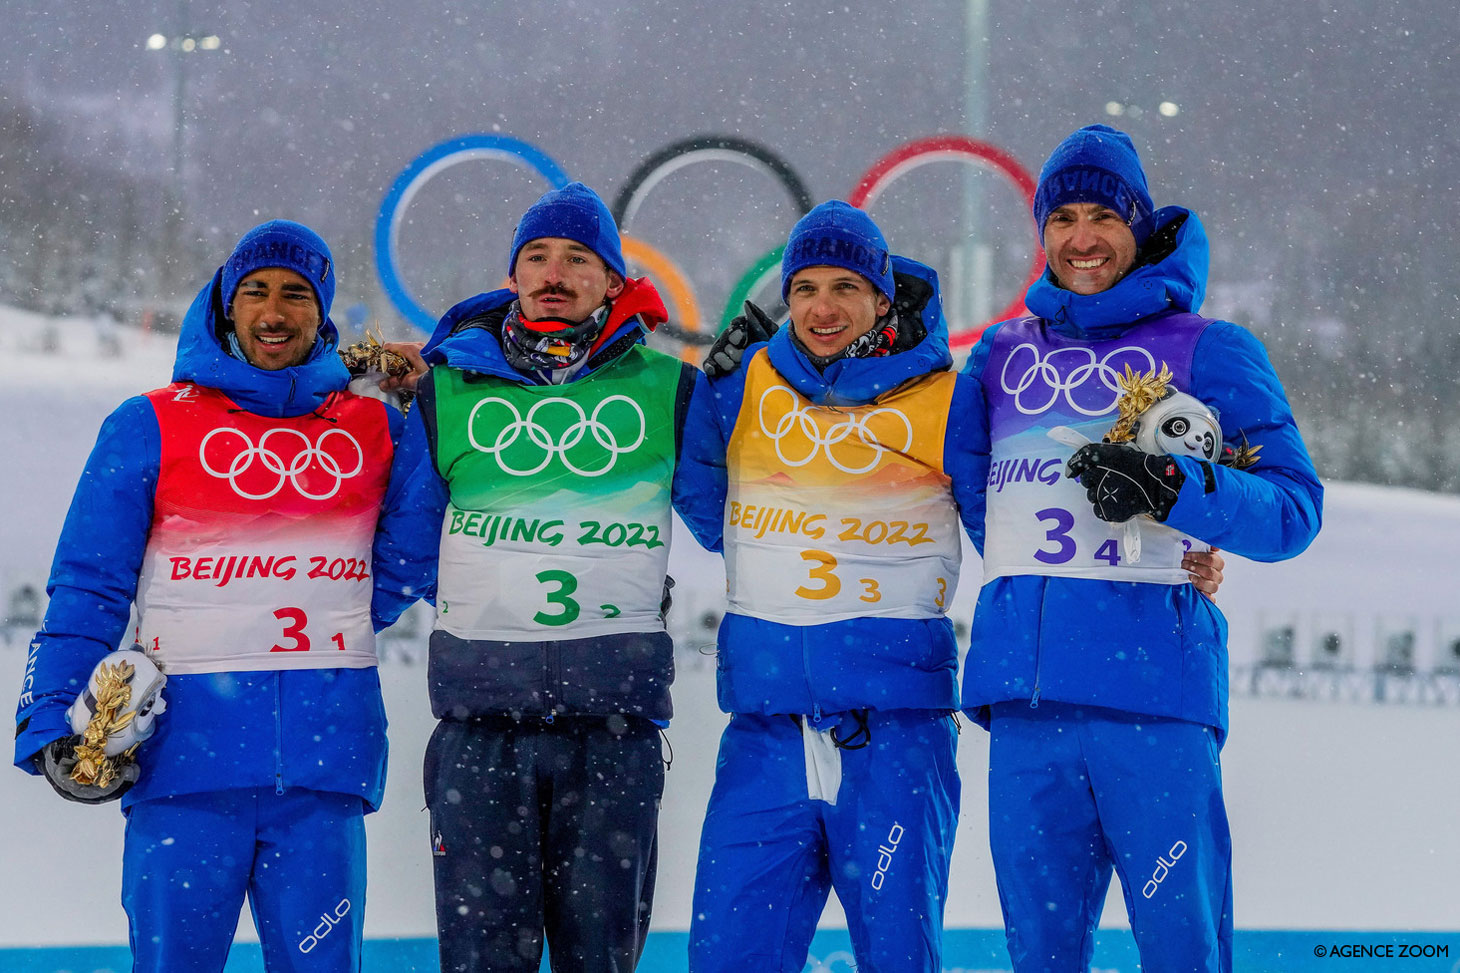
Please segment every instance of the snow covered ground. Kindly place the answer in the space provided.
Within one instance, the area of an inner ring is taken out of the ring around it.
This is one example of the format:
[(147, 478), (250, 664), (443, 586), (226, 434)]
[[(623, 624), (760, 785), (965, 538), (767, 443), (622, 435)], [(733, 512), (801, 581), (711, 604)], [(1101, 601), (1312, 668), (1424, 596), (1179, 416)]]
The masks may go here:
[[(1460, 497), (1334, 483), (1329, 487), (1324, 531), (1308, 554), (1282, 565), (1259, 565), (1232, 558), (1220, 602), (1231, 623), (1235, 689), (1259, 685), (1308, 696), (1234, 694), (1230, 738), (1222, 759), (1235, 846), (1236, 919), (1239, 930), (1323, 930), (1339, 934), (1416, 931), (1415, 941), (1450, 943), (1448, 961), (1409, 969), (1460, 969), (1460, 772), (1460, 714), (1454, 677), (1422, 675), (1454, 664), (1460, 621), (1452, 556), (1460, 537)], [(102, 418), (126, 396), (167, 382), (175, 339), (0, 309), (0, 455), (7, 457), (0, 487), (0, 603), (11, 616), (25, 611), (24, 585), (43, 589), (54, 541), (81, 466)], [(126, 943), (127, 929), (118, 901), (122, 818), (116, 810), (62, 803), (43, 782), (11, 769), (0, 773), (0, 969), (22, 968), (8, 948)], [(714, 705), (714, 660), (693, 647), (706, 641), (724, 577), (717, 558), (700, 551), (681, 530), (671, 570), (679, 582), (674, 622), (680, 649), (675, 718), (668, 735), (675, 754), (665, 794), (655, 928), (667, 937), (687, 929), (698, 828), (712, 779), (717, 736), (725, 721)], [(388, 641), (382, 672), (391, 724), (391, 768), (384, 811), (369, 818), (371, 877), (366, 930), (370, 939), (428, 939), (433, 933), (430, 868), (419, 764), (430, 728), (420, 636)], [(946, 925), (951, 930), (997, 930), (1001, 923), (986, 839), (986, 733), (965, 725), (960, 745), (963, 804)], [(32, 625), (0, 629), (0, 688), (15, 698)], [(980, 568), (971, 551), (954, 617), (968, 618)], [(1265, 656), (1289, 650), (1303, 678), (1251, 668)], [(1417, 676), (1375, 677), (1374, 664), (1406, 654)], [(1118, 891), (1113, 891), (1103, 925), (1117, 930), (1125, 921)], [(1313, 962), (1311, 955), (1267, 967), (1292, 970)], [(844, 924), (833, 902), (824, 926)], [(1380, 683), (1390, 703), (1373, 701)], [(246, 918), (239, 938), (253, 935)]]

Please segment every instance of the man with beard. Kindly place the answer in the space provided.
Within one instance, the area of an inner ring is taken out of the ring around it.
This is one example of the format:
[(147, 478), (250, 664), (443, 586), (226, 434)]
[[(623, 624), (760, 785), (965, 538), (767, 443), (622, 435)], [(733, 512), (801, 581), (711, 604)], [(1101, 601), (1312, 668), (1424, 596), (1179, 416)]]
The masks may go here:
[[(1086, 970), (1112, 869), (1118, 872), (1144, 968), (1177, 971), (1231, 970), (1231, 851), (1217, 755), (1227, 732), (1227, 624), (1214, 603), (1186, 584), (1183, 557), (1210, 544), (1261, 562), (1300, 554), (1320, 529), (1322, 490), (1279, 382), (1260, 343), (1240, 326), (1197, 316), (1207, 281), (1208, 239), (1194, 212), (1175, 206), (1154, 210), (1142, 166), (1128, 135), (1098, 124), (1077, 131), (1057, 147), (1042, 170), (1033, 210), (1049, 266), (1025, 297), (1031, 316), (993, 325), (974, 348), (965, 372), (979, 381), (981, 430), (994, 471), (1066, 468), (1068, 478), (995, 477), (973, 535), (986, 565), (965, 666), (962, 707), (991, 731), (989, 792), (990, 838), (1011, 957), (1017, 972)], [(1137, 448), (1117, 434), (1119, 387), (1143, 375), (1153, 399), (1178, 392), (1193, 397), (1191, 416), (1215, 430), (1205, 456), (1178, 448), (1176, 425), (1152, 431), (1155, 448)], [(1090, 443), (1071, 451), (1071, 434)]]
[[(17, 717), (15, 763), (46, 778), (67, 799), (91, 804), (120, 799), (127, 821), (121, 883), (136, 971), (222, 970), (247, 896), (269, 971), (360, 968), (366, 876), (364, 815), (379, 806), (386, 776), (386, 730), (374, 636), (429, 587), (431, 560), (414, 552), (434, 524), (420, 518), (423, 455), (402, 439), (403, 417), (393, 407), (347, 392), (348, 373), (336, 353), (338, 334), (328, 315), (336, 285), (330, 250), (312, 230), (278, 219), (251, 229), (195, 299), (183, 322), (171, 385), (128, 400), (107, 419), (78, 485), (57, 547), (45, 624), (33, 640)], [(104, 668), (127, 675), (131, 699), (115, 712), (114, 731), (138, 753), (112, 775), (84, 773), (91, 733), (83, 740), (75, 713), (104, 716), (98, 679)], [(135, 600), (140, 651), (116, 652)], [(315, 936), (324, 911), (326, 935)]]

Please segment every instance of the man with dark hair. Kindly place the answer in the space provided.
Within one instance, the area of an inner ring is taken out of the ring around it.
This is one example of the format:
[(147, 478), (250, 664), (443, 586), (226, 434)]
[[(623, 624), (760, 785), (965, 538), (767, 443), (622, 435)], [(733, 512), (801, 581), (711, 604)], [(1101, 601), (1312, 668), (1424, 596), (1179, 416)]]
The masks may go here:
[[(15, 764), (46, 777), (65, 798), (92, 804), (120, 799), (127, 821), (122, 886), (136, 971), (221, 970), (247, 895), (269, 971), (360, 968), (366, 873), (363, 815), (379, 806), (386, 773), (386, 723), (376, 666), (375, 635), (429, 587), (431, 565), (412, 540), (435, 528), (419, 518), (419, 454), (403, 442), (400, 412), (347, 391), (348, 373), (336, 353), (338, 334), (328, 315), (335, 288), (332, 258), (323, 240), (301, 224), (276, 219), (250, 230), (196, 298), (183, 321), (172, 385), (128, 400), (107, 419), (79, 483), (57, 547), (45, 624), (33, 640), (17, 716)], [(98, 716), (137, 754), (113, 773), (93, 774)], [(97, 690), (108, 674), (130, 684), (130, 703)], [(135, 600), (139, 651), (118, 651)]]
[(656, 866), (657, 816), (664, 778), (658, 729), (670, 718), (673, 647), (664, 625), (672, 480), (695, 369), (643, 346), (643, 337), (667, 316), (650, 282), (628, 278), (616, 226), (607, 208), (591, 188), (575, 183), (546, 194), (523, 215), (511, 244), (508, 288), (472, 297), (448, 311), (422, 353), (432, 369), (419, 383), (415, 416), (430, 445), (440, 544), (438, 611), (429, 654), (430, 705), (439, 722), (426, 754), (425, 783), (430, 819), (442, 971), (537, 971), (545, 942), (555, 971), (629, 971), (637, 964), (647, 932)]
[[(1017, 972), (1086, 970), (1112, 869), (1119, 873), (1134, 934), (1146, 969), (1231, 970), (1231, 852), (1217, 756), (1227, 731), (1226, 623), (1216, 605), (1189, 585), (1182, 558), (1211, 544), (1254, 560), (1279, 560), (1300, 554), (1320, 529), (1322, 490), (1282, 390), (1260, 342), (1238, 325), (1197, 316), (1206, 285), (1207, 237), (1195, 214), (1176, 206), (1155, 210), (1130, 137), (1098, 124), (1079, 130), (1057, 147), (1042, 171), (1033, 208), (1049, 266), (1025, 297), (1032, 315), (991, 326), (973, 350), (966, 371), (983, 389), (978, 408), (991, 473), (974, 539), (984, 557), (984, 580), (974, 616), (963, 684), (963, 708), (990, 731), (990, 838), (1011, 956)], [(1177, 396), (1190, 397), (1157, 428), (1153, 417)], [(1025, 474), (1064, 467), (1067, 477)]]
[(946, 612), (960, 572), (961, 546), (958, 499), (977, 495), (970, 441), (963, 431), (977, 387), (953, 372), (934, 271), (890, 252), (879, 228), (866, 214), (838, 200), (817, 206), (792, 229), (782, 262), (783, 296), (790, 307), (790, 325), (746, 349), (743, 363), (697, 391), (687, 432), (679, 511), (704, 545), (725, 551), (729, 607), (719, 631), (718, 702), (732, 717), (721, 742), (715, 785), (702, 831), (691, 932), (691, 971), (800, 970), (828, 894), (834, 888), (845, 911), (858, 964), (876, 970), (940, 970), (943, 907), (960, 796), (955, 762), (957, 645)]

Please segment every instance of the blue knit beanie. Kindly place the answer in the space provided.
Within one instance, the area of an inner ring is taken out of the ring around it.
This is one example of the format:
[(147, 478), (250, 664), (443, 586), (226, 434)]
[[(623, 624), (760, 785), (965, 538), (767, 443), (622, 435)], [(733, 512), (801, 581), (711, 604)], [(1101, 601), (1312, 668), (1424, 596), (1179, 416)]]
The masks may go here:
[(1049, 213), (1061, 206), (1072, 203), (1094, 203), (1104, 206), (1126, 219), (1139, 248), (1154, 230), (1153, 205), (1141, 163), (1129, 135), (1105, 125), (1091, 125), (1078, 130), (1058, 145), (1043, 166), (1034, 198), (1033, 211), (1041, 242)]
[(586, 246), (601, 258), (607, 266), (621, 277), (628, 278), (618, 230), (611, 213), (597, 193), (580, 182), (572, 182), (562, 188), (545, 193), (523, 216), (514, 233), (508, 269), (509, 275), (515, 274), (515, 264), (521, 249), (529, 242), (546, 237), (569, 239)]
[(826, 265), (848, 269), (866, 278), (889, 300), (893, 298), (895, 286), (887, 243), (882, 232), (866, 213), (840, 200), (831, 200), (817, 206), (799, 220), (792, 230), (782, 258), (782, 300), (788, 299), (791, 282), (796, 273), (808, 267)]
[(221, 283), (223, 300), (230, 313), (234, 295), (241, 280), (255, 271), (268, 268), (283, 268), (297, 273), (311, 284), (320, 307), (321, 322), (328, 318), (335, 290), (335, 278), (331, 252), (322, 238), (306, 226), (289, 220), (273, 220), (254, 227), (242, 237), (223, 266)]

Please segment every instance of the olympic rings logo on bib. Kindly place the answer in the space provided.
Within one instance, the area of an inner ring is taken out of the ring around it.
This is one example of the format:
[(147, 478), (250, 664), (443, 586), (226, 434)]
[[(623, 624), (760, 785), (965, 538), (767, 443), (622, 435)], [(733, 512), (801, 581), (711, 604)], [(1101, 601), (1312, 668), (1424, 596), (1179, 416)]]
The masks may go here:
[[(365, 463), (364, 452), (357, 440), (346, 430), (335, 428), (325, 430), (313, 443), (303, 431), (287, 427), (276, 427), (264, 432), (256, 446), (247, 433), (237, 428), (225, 426), (211, 430), (203, 439), (199, 448), (199, 460), (203, 470), (213, 477), (226, 480), (237, 495), (247, 500), (265, 500), (274, 497), (288, 482), (304, 499), (320, 501), (334, 498), (345, 481), (361, 473)], [(235, 451), (227, 447), (234, 437), (242, 444)], [(218, 436), (218, 445), (210, 451), (209, 446)], [(298, 446), (290, 456), (289, 445)], [(319, 490), (326, 481), (329, 489)], [(223, 460), (221, 469), (214, 462)]]
[[(840, 471), (852, 475), (865, 474), (875, 469), (889, 448), (868, 425), (881, 414), (893, 417), (902, 427), (904, 441), (900, 447), (890, 447), (905, 454), (913, 445), (913, 432), (909, 419), (900, 411), (890, 407), (880, 407), (861, 414), (849, 414), (841, 421), (831, 425), (823, 431), (808, 407), (801, 406), (795, 393), (788, 386), (776, 385), (766, 390), (761, 396), (758, 407), (760, 430), (774, 442), (777, 457), (789, 467), (805, 466), (824, 450), (827, 462)], [(786, 393), (792, 407), (775, 418), (774, 429), (767, 422), (766, 401), (777, 392)], [(857, 454), (870, 449), (871, 459), (857, 466), (846, 465), (836, 454), (836, 449), (855, 434), (856, 440), (841, 451)], [(810, 450), (798, 458), (787, 456), (782, 445), (789, 438), (803, 449), (808, 445)], [(892, 422), (882, 422), (882, 426), (890, 426)]]
[[(468, 441), (475, 450), (493, 456), (502, 472), (514, 476), (531, 476), (541, 472), (557, 457), (564, 467), (579, 476), (598, 477), (613, 469), (619, 456), (636, 450), (646, 439), (647, 425), (643, 411), (633, 399), (624, 395), (611, 395), (600, 401), (589, 416), (575, 400), (559, 397), (538, 400), (523, 417), (512, 402), (496, 396), (485, 397), (476, 403), (467, 420)], [(501, 405), (510, 415), (511, 421), (496, 426), (496, 436), (490, 444), (484, 444), (476, 435), (478, 415), (489, 405)], [(619, 434), (604, 419), (604, 413), (613, 403), (623, 403), (631, 412), (638, 430), (627, 444), (621, 443)], [(539, 414), (554, 406), (566, 407), (577, 419), (559, 423), (557, 430), (539, 421)], [(514, 449), (520, 438), (523, 442)]]
[[(1134, 346), (1120, 347), (1097, 359), (1094, 349), (1079, 346), (1053, 349), (1043, 357), (1033, 344), (1025, 343), (1014, 348), (1005, 362), (1000, 377), (1002, 389), (1011, 396), (1018, 411), (1026, 415), (1039, 415), (1053, 408), (1062, 395), (1071, 409), (1082, 415), (1094, 417), (1105, 415), (1114, 409), (1121, 393), (1117, 381), (1125, 365), (1140, 373), (1155, 369), (1155, 359), (1147, 349)], [(1011, 373), (1019, 376), (1011, 383)]]

